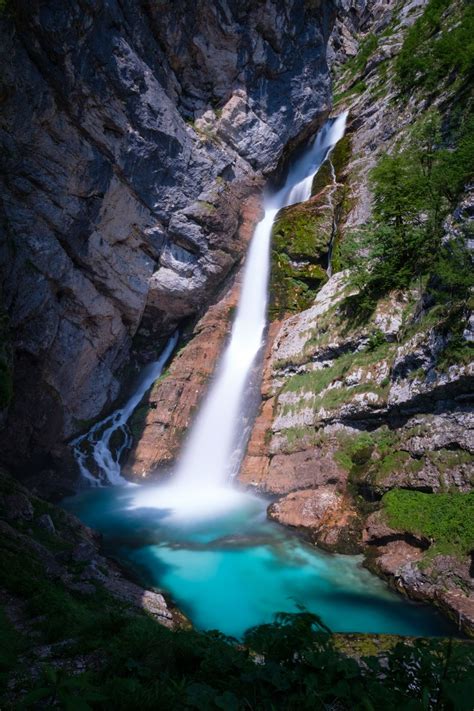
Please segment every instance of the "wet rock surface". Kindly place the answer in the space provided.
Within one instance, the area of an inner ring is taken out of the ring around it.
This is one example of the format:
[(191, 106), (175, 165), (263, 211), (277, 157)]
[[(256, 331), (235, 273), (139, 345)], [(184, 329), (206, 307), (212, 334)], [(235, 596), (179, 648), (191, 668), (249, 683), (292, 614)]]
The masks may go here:
[[(124, 473), (135, 480), (166, 475), (166, 466), (173, 462), (217, 364), (230, 329), (240, 290), (242, 270), (238, 270), (224, 290), (223, 295), (210, 307), (194, 328), (189, 341), (176, 356), (170, 366), (155, 384), (132, 417), (130, 425), (134, 439), (134, 444), (125, 464)], [(251, 237), (255, 223), (261, 217), (261, 206), (259, 196), (248, 200), (242, 209), (242, 220), (237, 237), (243, 244), (247, 244)]]

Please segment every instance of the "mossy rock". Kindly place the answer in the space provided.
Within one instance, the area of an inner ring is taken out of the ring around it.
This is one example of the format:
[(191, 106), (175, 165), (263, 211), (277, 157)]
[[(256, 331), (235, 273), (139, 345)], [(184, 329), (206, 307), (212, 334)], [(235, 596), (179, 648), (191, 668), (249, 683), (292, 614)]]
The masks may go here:
[(474, 493), (426, 493), (401, 489), (393, 489), (384, 495), (382, 501), (384, 514), (388, 523), (392, 528), (423, 536), (432, 541), (430, 553), (452, 555), (461, 558), (470, 554), (474, 537)]
[(333, 181), (332, 172), (329, 160), (326, 160), (320, 168), (314, 177), (312, 185), (311, 195), (314, 196), (318, 195), (324, 188), (332, 184)]
[(346, 133), (335, 146), (331, 154), (331, 159), (338, 182), (341, 181), (341, 177), (350, 159), (352, 151), (352, 142), (350, 134)]
[(316, 263), (321, 261), (327, 254), (332, 233), (332, 213), (330, 206), (322, 205), (312, 202), (308, 202), (286, 208), (280, 211), (273, 227), (272, 236), (273, 250), (279, 253), (283, 252), (293, 259), (307, 260)]
[(279, 214), (273, 228), (272, 240), (272, 264), (270, 294), (270, 315), (272, 319), (281, 317), (288, 313), (300, 312), (311, 306), (319, 289), (328, 278), (324, 267), (327, 257), (332, 231), (332, 214), (329, 206), (321, 206), (317, 200), (283, 209)]

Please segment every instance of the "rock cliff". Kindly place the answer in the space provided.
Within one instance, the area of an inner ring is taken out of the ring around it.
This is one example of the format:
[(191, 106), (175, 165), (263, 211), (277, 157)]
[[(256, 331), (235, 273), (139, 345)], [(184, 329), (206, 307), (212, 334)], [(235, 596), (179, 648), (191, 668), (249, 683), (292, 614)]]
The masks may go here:
[(330, 85), (325, 50), (334, 20), (334, 2), (240, 2), (221, 0), (197, 5), (187, 0), (171, 3), (88, 0), (66, 6), (58, 1), (7, 4), (0, 17), (0, 31), (4, 58), (1, 82), (2, 240), (0, 257), (3, 303), (9, 314), (14, 356), (14, 393), (2, 439), (2, 457), (12, 466), (50, 465), (62, 442), (76, 434), (114, 402), (119, 392), (120, 372), (128, 363), (135, 334), (159, 347), (176, 324), (203, 311), (242, 256), (246, 241), (239, 238), (242, 203), (261, 189), (261, 175), (274, 172), (287, 146), (302, 140), (326, 115), (330, 105)]
[[(335, 112), (349, 110), (348, 131), (333, 156), (334, 172), (322, 169), (313, 187), (316, 195), (302, 210), (311, 210), (311, 203), (327, 190), (333, 190), (329, 217), (315, 225), (308, 219), (303, 227), (297, 213), (287, 215), (286, 233), (309, 246), (306, 252), (332, 240), (334, 275), (312, 292), (301, 291), (301, 281), (293, 259), (284, 275), (273, 269), (272, 296), (274, 305), (263, 379), (261, 406), (240, 475), (241, 483), (278, 497), (267, 510), (272, 519), (306, 531), (312, 540), (324, 548), (341, 552), (366, 551), (370, 567), (412, 598), (433, 601), (470, 634), (474, 624), (474, 589), (469, 567), (474, 532), (467, 522), (471, 518), (474, 451), (472, 408), (474, 369), (472, 355), (469, 298), (450, 311), (433, 300), (434, 286), (413, 282), (409, 288), (396, 289), (379, 298), (368, 319), (354, 308), (354, 281), (349, 271), (340, 271), (341, 245), (369, 223), (375, 208), (371, 170), (385, 153), (394, 153), (409, 140), (411, 128), (432, 102), (444, 115), (447, 126), (455, 88), (437, 85), (429, 96), (422, 88), (407, 101), (394, 81), (395, 62), (408, 30), (422, 14), (426, 3), (382, 3), (347, 3), (337, 22), (330, 44), (330, 57), (336, 81)], [(450, 500), (453, 491), (461, 520), (466, 522), (467, 541), (463, 549), (444, 550), (434, 535), (420, 542), (413, 533), (420, 524), (421, 511), (436, 510), (440, 520)], [(468, 250), (474, 212), (472, 187), (466, 185), (456, 206), (444, 222), (442, 244), (458, 243)], [(405, 490), (413, 493), (409, 518), (397, 531), (394, 522), (408, 503), (397, 492)], [(287, 248), (276, 241), (273, 245), (275, 265)], [(394, 489), (397, 498), (384, 497)]]

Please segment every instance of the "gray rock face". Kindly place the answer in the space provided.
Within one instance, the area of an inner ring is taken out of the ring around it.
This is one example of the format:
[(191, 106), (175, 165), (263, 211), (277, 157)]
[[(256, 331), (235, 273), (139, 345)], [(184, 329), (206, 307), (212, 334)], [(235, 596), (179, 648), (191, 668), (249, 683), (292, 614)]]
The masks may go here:
[[(338, 17), (329, 44), (328, 59), (331, 65), (340, 65), (356, 55), (360, 46), (360, 35), (366, 33), (379, 33), (389, 24), (397, 4), (397, 0), (340, 0)], [(426, 0), (413, 0), (404, 4), (404, 6), (410, 6), (425, 4)], [(409, 7), (401, 7), (400, 12), (404, 17), (410, 14)]]
[(1, 286), (15, 336), (15, 395), (2, 443), (4, 458), (11, 463), (51, 451), (55, 443), (73, 436), (118, 396), (117, 370), (127, 361), (133, 336), (142, 322), (162, 339), (184, 318), (202, 309), (242, 255), (245, 246), (236, 239), (242, 200), (261, 187), (261, 174), (275, 170), (286, 144), (302, 139), (328, 112), (330, 96), (325, 47), (334, 21), (335, 2), (217, 0), (197, 4), (186, 0), (170, 3), (92, 0), (65, 5), (59, 0), (17, 2), (11, 16), (2, 15), (0, 33), (5, 58), (1, 78), (2, 114), (0, 121), (4, 237), (0, 246)]

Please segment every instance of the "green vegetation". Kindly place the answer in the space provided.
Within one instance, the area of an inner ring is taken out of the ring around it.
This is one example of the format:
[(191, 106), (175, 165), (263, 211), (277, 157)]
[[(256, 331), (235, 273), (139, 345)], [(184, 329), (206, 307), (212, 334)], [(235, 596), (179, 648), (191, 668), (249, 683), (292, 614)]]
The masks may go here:
[(474, 493), (465, 494), (453, 493), (427, 494), (415, 491), (396, 489), (389, 492), (383, 497), (382, 502), (389, 523), (393, 528), (400, 529), (427, 537), (433, 542), (432, 553), (453, 554), (461, 557), (470, 553), (474, 545)]
[(438, 113), (430, 111), (413, 128), (407, 145), (391, 155), (383, 156), (371, 174), (374, 197), (373, 222), (349, 236), (341, 246), (341, 259), (344, 267), (352, 267), (354, 285), (360, 293), (348, 299), (346, 304), (349, 313), (363, 319), (369, 317), (381, 297), (394, 290), (407, 288), (416, 280), (420, 286), (425, 278), (431, 297), (435, 303), (443, 303), (450, 311), (461, 309), (469, 297), (472, 284), (472, 267), (470, 257), (463, 240), (453, 240), (443, 245), (443, 224), (446, 217), (454, 209), (464, 186), (472, 176), (474, 163), (474, 117), (465, 118), (456, 132), (454, 147), (442, 147), (441, 118)]
[(427, 465), (434, 465), (439, 473), (439, 489), (445, 492), (447, 487), (445, 474), (463, 465), (471, 465), (474, 461), (473, 455), (463, 450), (440, 449), (433, 452), (427, 452), (421, 457), (412, 457), (403, 447), (404, 443), (415, 436), (423, 436), (422, 432), (416, 427), (402, 433), (383, 427), (371, 433), (363, 432), (355, 437), (344, 434), (338, 436), (338, 449), (335, 455), (335, 460), (349, 472), (349, 479), (354, 496), (370, 494), (369, 498), (378, 498), (388, 489), (391, 475), (397, 475), (398, 486), (408, 486), (412, 485), (416, 488), (417, 474)]
[(296, 426), (282, 430), (281, 435), (285, 437), (285, 442), (282, 447), (282, 451), (289, 453), (296, 451), (300, 451), (309, 447), (316, 447), (324, 441), (324, 438), (321, 433), (311, 426)]
[(293, 259), (319, 260), (323, 254), (327, 253), (328, 237), (326, 232), (320, 233), (321, 226), (325, 227), (326, 220), (325, 216), (297, 206), (286, 213), (281, 214), (275, 223), (273, 230), (274, 248), (279, 252), (284, 250), (287, 255)]
[[(427, 640), (405, 643), (393, 641), (379, 659), (377, 644), (357, 645), (364, 664), (340, 651), (341, 635), (336, 641), (316, 616), (305, 612), (294, 615), (280, 614), (274, 623), (249, 630), (242, 646), (216, 632), (169, 631), (144, 616), (130, 616), (120, 609), (113, 616), (106, 614), (107, 625), (94, 614), (93, 620), (101, 623), (86, 645), (92, 625), (85, 624), (80, 648), (74, 640), (79, 628), (72, 633), (65, 627), (63, 631), (71, 643), (61, 646), (60, 657), (63, 662), (79, 650), (87, 654), (100, 649), (100, 663), (93, 665), (93, 671), (75, 675), (50, 663), (40, 665), (40, 677), (35, 681), (28, 678), (28, 670), (19, 668), (23, 675), (21, 688), (28, 690), (22, 697), (22, 708), (37, 708), (39, 702), (49, 707), (92, 709), (194, 709), (200, 711), (258, 709), (290, 711), (296, 707), (307, 710), (332, 708), (373, 709), (382, 705), (387, 709), (469, 709), (469, 670), (472, 663), (470, 647), (460, 642)], [(62, 615), (62, 609), (55, 608), (56, 614)], [(406, 668), (414, 670), (407, 676)]]
[(351, 75), (362, 74), (364, 72), (369, 59), (375, 52), (378, 46), (378, 37), (374, 34), (370, 33), (363, 41), (360, 45), (356, 55), (345, 64), (345, 68)]
[(367, 89), (367, 85), (363, 81), (359, 81), (348, 89), (342, 92), (334, 94), (333, 101), (334, 106), (346, 99), (355, 95), (363, 93)]
[[(394, 345), (384, 342), (376, 348), (368, 348), (357, 353), (346, 353), (336, 359), (330, 367), (302, 373), (296, 374), (285, 383), (282, 392), (310, 392), (316, 397), (331, 384), (341, 380), (352, 371), (362, 366), (368, 372), (382, 360), (390, 357), (394, 351)], [(325, 402), (334, 401), (340, 402), (351, 401), (352, 393), (363, 392), (369, 390), (374, 392), (380, 389), (376, 382), (372, 380), (355, 385), (350, 388), (332, 388), (325, 393)]]
[(430, 0), (422, 15), (408, 32), (395, 64), (396, 80), (402, 91), (408, 96), (418, 87), (429, 92), (434, 90), (438, 91), (448, 85), (451, 92), (460, 90), (471, 85), (474, 77), (474, 5), (468, 0)]
[[(342, 183), (344, 179), (343, 173), (349, 159), (351, 150), (351, 138), (346, 136), (338, 142), (331, 155), (332, 168), (328, 160), (323, 164), (313, 180), (312, 194), (315, 199), (310, 203), (296, 205), (280, 211), (273, 228), (270, 297), (270, 319), (280, 318), (285, 314), (302, 311), (312, 305), (318, 291), (327, 279), (325, 267), (327, 262), (329, 246), (333, 237), (334, 213), (338, 214), (347, 207), (345, 203), (346, 191)], [(337, 178), (338, 188), (333, 191), (333, 169)], [(323, 190), (331, 186), (331, 197)]]
[(352, 486), (354, 494), (358, 496), (361, 490), (366, 493), (368, 488), (374, 497), (380, 496), (384, 489), (384, 480), (389, 475), (395, 472), (408, 474), (418, 472), (423, 466), (423, 460), (414, 459), (405, 451), (397, 449), (399, 443), (397, 434), (387, 428), (383, 428), (374, 433), (363, 432), (355, 437), (339, 436), (339, 449), (335, 456), (337, 461), (349, 472), (349, 480)]
[(332, 225), (323, 207), (319, 210), (312, 207), (298, 205), (280, 212), (273, 228), (272, 247), (270, 316), (274, 318), (281, 317), (284, 313), (299, 312), (311, 305), (319, 288), (328, 277), (320, 263), (327, 251), (331, 233)]

